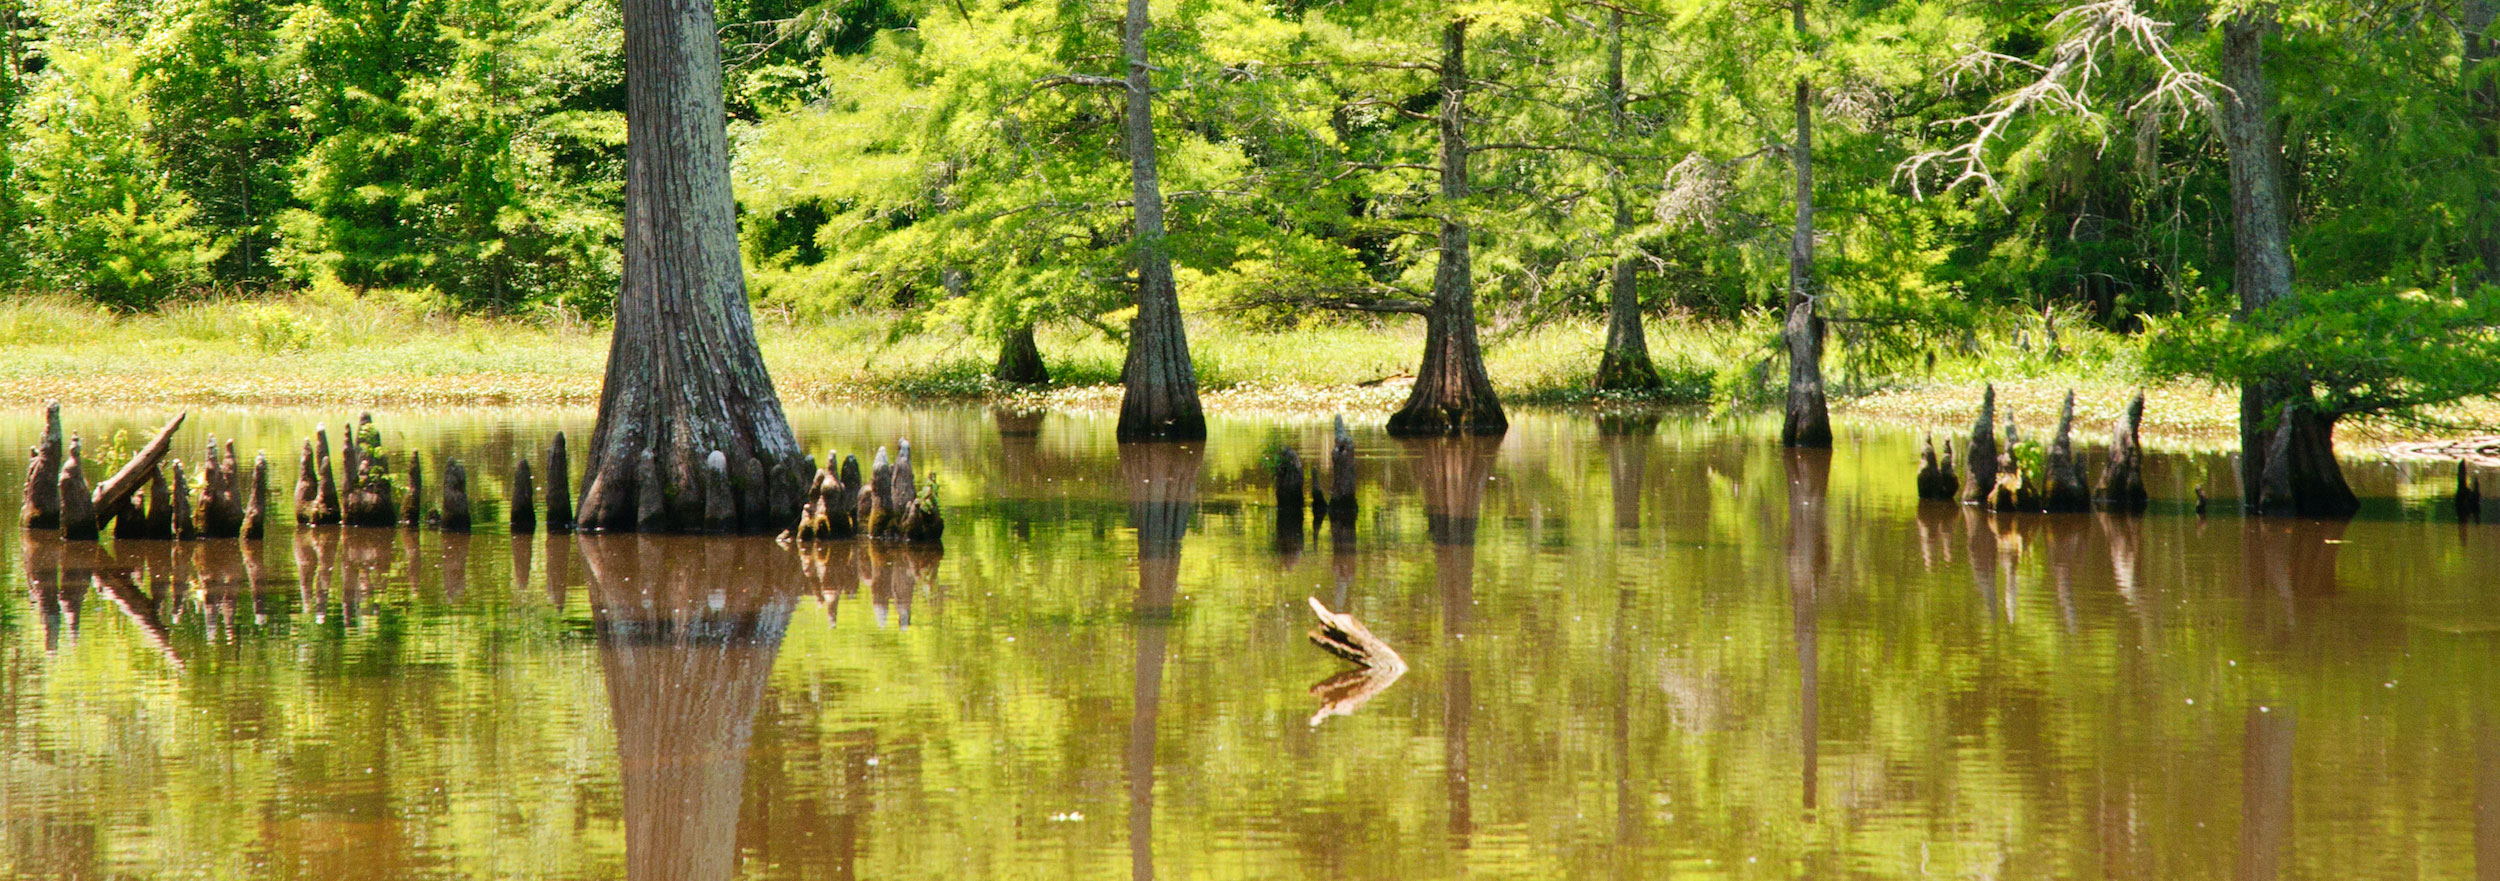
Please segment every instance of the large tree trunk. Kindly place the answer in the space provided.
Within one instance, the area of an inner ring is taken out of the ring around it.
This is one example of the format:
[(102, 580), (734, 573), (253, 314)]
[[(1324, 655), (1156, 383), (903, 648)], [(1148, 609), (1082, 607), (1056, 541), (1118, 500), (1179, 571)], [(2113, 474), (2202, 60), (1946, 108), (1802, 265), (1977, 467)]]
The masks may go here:
[[(2493, 0), (2466, 0), (2463, 10), (2462, 80), (2466, 87), (2481, 158), (2489, 169), (2500, 164), (2500, 67), (2491, 64), (2500, 55), (2500, 40), (2490, 31), (2500, 11), (2500, 3)], [(2478, 202), (2474, 241), (2481, 265), (2480, 280), (2487, 284), (2500, 284), (2500, 188), (2485, 186)]]
[(1037, 344), (1032, 323), (1023, 323), (1008, 331), (1002, 340), (999, 358), (992, 375), (994, 379), (1004, 382), (1023, 384), (1047, 384), (1051, 379)]
[[(2224, 97), (2223, 134), (2229, 158), (2233, 210), (2234, 284), (2239, 294), (2239, 319), (2292, 296), (2293, 267), (2288, 245), (2288, 219), (2280, 161), (2280, 137), (2263, 64), (2263, 41), (2275, 27), (2271, 9), (2260, 7), (2231, 16), (2223, 25), (2222, 80), (2231, 91)], [(2262, 500), (2274, 511), (2312, 516), (2347, 516), (2359, 507), (2332, 454), (2333, 419), (2311, 410), (2311, 389), (2306, 377), (2281, 377), (2242, 386), (2240, 479), (2243, 508), (2258, 511)], [(2290, 498), (2263, 499), (2268, 453), (2274, 442), (2274, 418), (2286, 402), (2294, 403), (2305, 416), (2294, 421), (2289, 445), (2301, 454), (2285, 465)]]
[(587, 456), (579, 526), (595, 530), (692, 531), (704, 525), (703, 460), (716, 450), (727, 458), (741, 530), (764, 533), (794, 523), (798, 497), (809, 476), (756, 343), (738, 253), (728, 163), (717, 38), (712, 4), (703, 0), (623, 0), (628, 100), (628, 171), (624, 247), (624, 277), (597, 425)]
[(1441, 62), (1440, 155), (1441, 219), (1433, 300), (1426, 314), (1427, 343), (1414, 385), (1405, 404), (1388, 419), (1387, 430), (1392, 435), (1500, 434), (1507, 430), (1507, 420), (1485, 370), (1476, 325), (1469, 230), (1461, 208), (1470, 191), (1464, 110), (1468, 85), (1465, 58), (1467, 20), (1459, 17), (1446, 25)]
[[(1813, 275), (1814, 200), (1812, 186), (1812, 172), (1810, 84), (1801, 76), (1794, 87), (1795, 133), (1791, 156), (1795, 174), (1795, 222), (1789, 257), (1789, 285), (1783, 334), (1790, 362), (1782, 436), (1783, 444), (1794, 447), (1828, 447), (1832, 444), (1821, 365), (1825, 328), (1819, 313)], [(1798, 0), (1792, 8), (1794, 29), (1802, 39), (1806, 29), (1804, 1)]]
[(1127, 61), (1125, 139), (1131, 166), (1138, 312), (1134, 318), (1123, 376), (1124, 394), (1116, 436), (1121, 440), (1185, 440), (1205, 438), (1206, 430), (1165, 238), (1164, 206), (1160, 190), (1152, 115), (1152, 87), (1145, 38), (1149, 22), (1148, 0), (1128, 0), (1122, 52)]
[[(1607, 336), (1595, 384), (1599, 390), (1652, 391), (1662, 386), (1647, 347), (1636, 285), (1636, 263), (1631, 257), (1618, 254), (1611, 268)], [(1625, 108), (1627, 99), (1623, 73), (1623, 10), (1615, 8), (1609, 18), (1608, 75), (1607, 92), (1613, 132), (1618, 140), (1629, 138), (1629, 123)], [(1634, 226), (1632, 202), (1619, 169), (1612, 176), (1614, 207), (1613, 230), (1619, 248)]]

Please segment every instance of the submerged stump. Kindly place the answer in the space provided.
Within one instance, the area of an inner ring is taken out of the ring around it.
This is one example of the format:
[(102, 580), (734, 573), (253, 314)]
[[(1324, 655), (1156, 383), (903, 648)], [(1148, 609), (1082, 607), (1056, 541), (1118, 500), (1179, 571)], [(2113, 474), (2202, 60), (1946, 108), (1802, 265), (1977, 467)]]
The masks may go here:
[(536, 489), (528, 458), (524, 455), (518, 459), (512, 483), (509, 518), (510, 533), (516, 536), (533, 534), (536, 530), (537, 520), (535, 506)]

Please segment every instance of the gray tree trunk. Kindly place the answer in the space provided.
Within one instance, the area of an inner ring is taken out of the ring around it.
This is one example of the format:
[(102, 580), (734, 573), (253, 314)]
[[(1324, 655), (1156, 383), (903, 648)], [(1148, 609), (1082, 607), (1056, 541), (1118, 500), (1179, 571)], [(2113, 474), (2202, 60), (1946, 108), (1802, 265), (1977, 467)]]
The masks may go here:
[[(2500, 67), (2491, 64), (2500, 54), (2500, 40), (2491, 31), (2500, 7), (2494, 0), (2466, 0), (2463, 9), (2462, 81), (2466, 87), (2481, 157), (2489, 166), (2500, 165)], [(2480, 280), (2487, 284), (2500, 284), (2500, 188), (2485, 186), (2479, 199), (2474, 241), (2481, 264)]]
[[(2228, 153), (2233, 206), (2234, 284), (2239, 292), (2239, 319), (2292, 296), (2293, 268), (2288, 243), (2288, 216), (2282, 179), (2280, 135), (2263, 63), (2263, 42), (2276, 27), (2271, 8), (2259, 7), (2233, 15), (2223, 23), (2222, 82), (2232, 91), (2224, 97), (2223, 136)], [(2306, 377), (2282, 377), (2242, 386), (2240, 479), (2243, 508), (2258, 511), (2262, 499), (2276, 512), (2316, 516), (2347, 516), (2359, 507), (2332, 453), (2333, 416), (2311, 410), (2311, 389)], [(2286, 402), (2295, 403), (2303, 415), (2292, 425), (2283, 482), (2289, 494), (2263, 492), (2277, 414)]]
[[(1819, 313), (1813, 275), (1814, 200), (1812, 186), (1811, 87), (1803, 76), (1796, 82), (1794, 98), (1795, 134), (1791, 155), (1795, 173), (1795, 223), (1790, 250), (1789, 285), (1783, 333), (1790, 362), (1782, 436), (1783, 444), (1794, 447), (1828, 447), (1832, 444), (1821, 365), (1825, 328)], [(1806, 31), (1804, 0), (1797, 0), (1792, 7), (1794, 29), (1802, 39)]]
[[(1607, 337), (1595, 383), (1599, 390), (1647, 391), (1659, 389), (1661, 382), (1648, 351), (1636, 286), (1636, 263), (1631, 257), (1618, 255), (1611, 268)], [(1607, 92), (1613, 132), (1618, 140), (1628, 139), (1630, 127), (1626, 110), (1627, 93), (1623, 72), (1623, 10), (1615, 8), (1609, 18)], [(1613, 231), (1619, 243), (1633, 228), (1632, 200), (1618, 168), (1612, 176), (1614, 205)]]
[(1459, 17), (1445, 27), (1441, 63), (1440, 151), (1441, 219), (1433, 300), (1426, 313), (1427, 343), (1409, 399), (1387, 420), (1388, 433), (1402, 436), (1505, 433), (1507, 420), (1485, 370), (1476, 325), (1469, 230), (1461, 204), (1470, 193), (1465, 117), (1467, 85), (1465, 54), (1467, 20)]
[(1164, 205), (1160, 191), (1152, 113), (1152, 88), (1146, 41), (1149, 24), (1148, 0), (1128, 0), (1122, 50), (1127, 63), (1125, 137), (1132, 173), (1137, 314), (1133, 322), (1123, 377), (1124, 393), (1116, 435), (1119, 440), (1185, 440), (1205, 438), (1206, 430), (1165, 238)]
[[(628, 106), (628, 170), (624, 246), (624, 276), (597, 426), (587, 453), (579, 526), (597, 530), (694, 531), (703, 526), (702, 462), (713, 450), (722, 452), (740, 479), (735, 490), (743, 530), (768, 531), (790, 525), (807, 473), (754, 337), (739, 258), (729, 174), (715, 17), (708, 0), (623, 0)], [(640, 498), (661, 501), (644, 511)]]

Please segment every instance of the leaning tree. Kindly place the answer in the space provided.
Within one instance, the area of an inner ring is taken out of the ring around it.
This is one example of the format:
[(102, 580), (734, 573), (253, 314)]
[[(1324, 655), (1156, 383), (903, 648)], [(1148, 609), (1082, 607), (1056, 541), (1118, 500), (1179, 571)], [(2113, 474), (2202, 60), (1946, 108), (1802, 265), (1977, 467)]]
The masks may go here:
[(587, 455), (579, 524), (589, 530), (692, 531), (706, 524), (706, 506), (731, 505), (740, 529), (765, 532), (795, 518), (796, 500), (808, 476), (755, 339), (739, 254), (728, 160), (719, 50), (713, 7), (709, 0), (623, 0), (627, 91), (627, 175), (623, 280), (596, 430)]

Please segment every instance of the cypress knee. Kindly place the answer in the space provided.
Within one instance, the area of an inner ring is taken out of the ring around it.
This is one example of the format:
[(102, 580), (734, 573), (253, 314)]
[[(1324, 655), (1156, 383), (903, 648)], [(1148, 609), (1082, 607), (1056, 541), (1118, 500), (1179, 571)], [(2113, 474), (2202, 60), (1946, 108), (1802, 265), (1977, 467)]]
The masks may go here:
[(1932, 434), (1926, 437), (1921, 454), (1921, 466), (1916, 477), (1917, 495), (1924, 500), (1952, 500), (1958, 488), (1950, 462), (1951, 444), (1949, 438), (1942, 459), (1938, 455)]
[(64, 451), (59, 402), (51, 402), (46, 407), (45, 428), (39, 443), (30, 449), (29, 468), (22, 495), (21, 526), (27, 529), (56, 529), (61, 527), (62, 500), (58, 480)]
[(1303, 505), (1304, 474), (1298, 454), (1289, 447), (1278, 451), (1274, 468), (1274, 494), (1278, 508), (1290, 510), (1297, 518)]
[(702, 502), (702, 531), (715, 533), (735, 531), (737, 520), (736, 501), (732, 495), (726, 453), (715, 449), (704, 459), (700, 487)]
[(59, 524), (66, 541), (95, 541), (99, 535), (99, 529), (87, 480), (84, 471), (81, 440), (72, 434), (56, 475), (56, 486), (60, 509)]
[(560, 431), (555, 434), (550, 447), (545, 478), (547, 482), (546, 525), (550, 533), (570, 533), (574, 527), (573, 499), (570, 487), (569, 460), (566, 435)]
[(445, 532), (466, 533), (471, 530), (471, 511), (465, 470), (456, 459), (447, 458), (443, 471), (443, 488), (441, 496), (441, 509), (440, 528)]
[(2144, 406), (2144, 396), (2139, 392), (2134, 397), (2113, 432), (2109, 461), (2103, 471), (2095, 495), (2101, 504), (2115, 510), (2141, 510), (2149, 501), (2142, 477), (2139, 439), (2140, 423)]
[(1984, 387), (1981, 409), (1973, 428), (1967, 453), (1960, 501), (1970, 504), (1984, 504), (1997, 484), (1998, 448), (1994, 427), (1995, 406), (1993, 384)]
[(249, 539), (258, 539), (263, 536), (268, 498), (268, 463), (265, 455), (256, 455), (252, 471), (249, 499), (243, 511), (241, 531), (242, 537)]
[(161, 464), (151, 469), (148, 490), (148, 506), (144, 515), (146, 539), (169, 540), (175, 537), (170, 485)]
[(1346, 423), (1341, 415), (1335, 418), (1331, 456), (1331, 478), (1329, 508), (1332, 513), (1349, 515), (1354, 512), (1356, 504), (1357, 465), (1354, 443)]
[(409, 486), (399, 517), (401, 524), (410, 527), (416, 527), (422, 525), (424, 514), (422, 498), (423, 494), (423, 473), (420, 453), (412, 449), (409, 456), (409, 465), (407, 474)]
[(189, 498), (190, 489), (183, 462), (176, 460), (172, 466), (171, 510), (172, 514), (172, 537), (176, 540), (189, 540), (199, 537)]
[(2044, 481), (2042, 505), (2045, 510), (2057, 512), (2087, 511), (2090, 506), (2090, 490), (2085, 478), (2084, 466), (2073, 448), (2071, 435), (2074, 410), (2074, 393), (2070, 390), (2065, 397), (2057, 430), (2044, 457)]
[(524, 456), (518, 459), (512, 483), (510, 506), (510, 532), (515, 536), (533, 534), (536, 528), (535, 486), (528, 458)]
[(317, 425), (315, 439), (315, 459), (317, 483), (313, 523), (317, 525), (334, 525), (341, 522), (342, 516), (335, 473), (331, 463), (330, 448), (326, 427)]
[(318, 480), (316, 474), (315, 455), (310, 438), (306, 439), (302, 446), (299, 475), (294, 494), (295, 517), (299, 526), (311, 525), (315, 522), (318, 512)]

